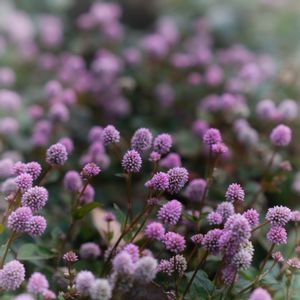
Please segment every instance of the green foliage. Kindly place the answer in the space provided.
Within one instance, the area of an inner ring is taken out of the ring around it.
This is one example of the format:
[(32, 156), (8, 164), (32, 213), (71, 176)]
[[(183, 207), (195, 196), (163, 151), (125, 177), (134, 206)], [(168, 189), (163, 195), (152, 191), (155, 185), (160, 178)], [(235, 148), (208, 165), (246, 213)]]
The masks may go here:
[(17, 259), (18, 259), (22, 261), (28, 261), (30, 262), (34, 260), (45, 260), (53, 258), (55, 255), (51, 250), (46, 247), (40, 246), (36, 244), (30, 243), (26, 243), (28, 244), (23, 244), (18, 250), (17, 255)]
[(73, 213), (74, 218), (77, 220), (79, 220), (83, 218), (90, 212), (97, 207), (100, 207), (100, 204), (96, 202), (92, 202), (87, 204), (86, 204), (82, 206), (81, 207), (76, 209)]

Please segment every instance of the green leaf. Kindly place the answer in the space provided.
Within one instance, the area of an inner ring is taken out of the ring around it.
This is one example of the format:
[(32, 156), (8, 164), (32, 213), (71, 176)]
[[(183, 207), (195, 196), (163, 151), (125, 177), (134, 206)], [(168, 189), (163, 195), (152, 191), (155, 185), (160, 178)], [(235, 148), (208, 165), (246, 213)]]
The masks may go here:
[(253, 267), (251, 267), (245, 271), (241, 271), (240, 273), (243, 278), (248, 281), (253, 281), (255, 278), (257, 274), (257, 270)]
[(284, 288), (282, 281), (278, 281), (272, 274), (267, 274), (261, 281), (261, 282), (263, 285), (271, 287), (274, 290), (276, 290)]
[[(214, 291), (215, 290), (214, 286), (212, 282), (208, 277), (208, 276), (204, 271), (200, 270), (197, 273), (189, 291), (189, 298), (190, 300), (203, 299), (207, 299), (209, 295), (211, 295)], [(190, 272), (186, 274), (189, 281), (192, 276), (194, 272)]]
[(124, 173), (116, 173), (115, 176), (118, 177), (122, 178), (126, 178), (128, 176)]
[(118, 221), (122, 224), (124, 224), (126, 217), (126, 216), (119, 206), (118, 205), (114, 203), (113, 205), (115, 210), (116, 210), (116, 213)]
[(54, 253), (53, 253), (47, 248), (42, 247), (35, 244), (29, 243), (25, 244), (23, 244), (18, 250), (18, 259), (21, 260), (29, 260), (27, 261), (36, 260), (44, 260), (49, 259), (54, 257)]
[(84, 205), (74, 211), (73, 214), (74, 218), (78, 220), (79, 219), (81, 219), (86, 216), (89, 212), (98, 207), (100, 207), (100, 204), (96, 202), (92, 202)]
[(2, 224), (0, 224), (0, 234), (2, 234), (4, 232), (5, 228), (6, 227)]
[(64, 300), (65, 299), (62, 292), (58, 295), (58, 300)]

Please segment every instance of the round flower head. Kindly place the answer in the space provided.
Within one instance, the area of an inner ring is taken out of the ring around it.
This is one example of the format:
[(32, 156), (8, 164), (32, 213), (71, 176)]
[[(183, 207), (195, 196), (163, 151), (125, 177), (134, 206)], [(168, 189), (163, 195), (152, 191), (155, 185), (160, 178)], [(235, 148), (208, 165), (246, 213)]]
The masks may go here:
[(192, 130), (195, 135), (200, 138), (203, 138), (203, 136), (207, 130), (208, 129), (208, 125), (207, 122), (206, 122), (202, 120), (197, 120), (193, 123), (192, 128)]
[(63, 256), (63, 259), (66, 264), (72, 264), (78, 261), (78, 257), (75, 252), (71, 251), (66, 252)]
[(81, 172), (81, 176), (84, 178), (90, 178), (98, 175), (100, 172), (101, 171), (99, 167), (94, 163), (87, 163), (83, 168)]
[(274, 128), (271, 133), (270, 136), (271, 141), (274, 146), (283, 147), (289, 145), (290, 141), (291, 143), (292, 134), (291, 129), (287, 126), (281, 124)]
[(300, 211), (291, 211), (291, 221), (296, 222), (300, 222)]
[(250, 253), (253, 257), (254, 253), (254, 248), (253, 243), (249, 240), (247, 240), (247, 241), (243, 243), (240, 245), (241, 249), (243, 249)]
[(248, 240), (243, 239), (242, 241), (233, 234), (232, 231), (224, 230), (220, 237), (218, 242), (219, 250), (226, 255), (231, 258), (240, 248), (241, 246), (241, 244), (246, 243)]
[(29, 279), (27, 287), (27, 290), (29, 293), (36, 294), (42, 293), (43, 291), (48, 289), (49, 288), (49, 284), (47, 278), (42, 274), (38, 272), (34, 272)]
[(161, 167), (169, 169), (171, 168), (180, 167), (181, 165), (181, 156), (176, 153), (170, 153), (167, 155), (162, 159), (161, 160), (159, 164)]
[(274, 244), (279, 245), (288, 243), (287, 242), (287, 234), (286, 230), (282, 227), (278, 226), (272, 226), (268, 232), (267, 235), (267, 239)]
[(223, 155), (227, 153), (228, 151), (228, 147), (223, 143), (216, 143), (211, 146), (212, 153), (216, 155)]
[(91, 242), (81, 244), (79, 252), (81, 258), (83, 259), (92, 260), (97, 258), (100, 254), (100, 250), (99, 246), (95, 243)]
[(170, 258), (169, 263), (170, 261), (170, 266), (173, 274), (173, 272), (177, 273), (180, 277), (183, 276), (187, 268), (187, 262), (184, 256), (178, 254)]
[(196, 202), (201, 200), (206, 187), (206, 182), (204, 179), (198, 178), (200, 179), (193, 179), (188, 185), (185, 192), (187, 197), (192, 201)]
[(140, 171), (142, 164), (142, 160), (140, 155), (137, 151), (133, 150), (128, 150), (123, 157), (122, 162), (122, 166), (124, 170), (128, 173), (137, 173)]
[(99, 300), (99, 299), (103, 300), (107, 300), (111, 299), (112, 293), (112, 289), (107, 279), (97, 279), (93, 281), (91, 286), (89, 290), (89, 294), (92, 300)]
[(131, 259), (133, 263), (137, 262), (137, 261), (139, 258), (139, 247), (132, 243), (125, 245), (124, 248), (122, 250), (128, 253), (131, 257)]
[(269, 208), (266, 215), (266, 220), (270, 222), (272, 225), (285, 226), (291, 218), (291, 211), (288, 207), (282, 206), (274, 206), (273, 208)]
[(122, 251), (114, 257), (112, 264), (113, 265), (113, 269), (116, 273), (121, 274), (132, 274), (134, 270), (134, 265), (132, 261), (131, 255), (128, 252)]
[(207, 220), (210, 225), (217, 225), (221, 224), (223, 219), (221, 215), (217, 212), (213, 212), (215, 211), (212, 212), (207, 215)]
[(29, 189), (23, 194), (22, 199), (22, 206), (25, 206), (30, 207), (33, 212), (37, 211), (43, 208), (48, 200), (48, 192), (44, 187), (38, 186), (36, 186)]
[[(15, 167), (14, 166), (18, 163), (14, 164), (12, 159), (10, 158), (2, 158), (4, 159), (0, 159), (0, 178), (6, 178), (11, 176), (12, 175), (20, 175), (15, 171)], [(1, 144), (1, 147), (3, 147), (3, 144)], [(23, 164), (22, 162), (21, 164)]]
[(139, 128), (134, 134), (131, 140), (131, 146), (132, 148), (140, 153), (142, 153), (149, 149), (150, 149), (152, 142), (153, 137), (149, 129), (145, 128)]
[(69, 171), (65, 174), (63, 184), (64, 182), (64, 188), (69, 191), (74, 193), (80, 191), (82, 187), (82, 183), (80, 175), (77, 171), (70, 170), (72, 171)]
[(20, 174), (26, 173), (26, 164), (20, 161), (19, 161), (15, 163), (13, 167), (13, 174), (17, 176), (18, 175), (22, 175)]
[(227, 285), (231, 285), (233, 283), (236, 278), (237, 271), (235, 266), (231, 265), (227, 265), (222, 271), (222, 278), (225, 284)]
[(15, 232), (25, 232), (27, 231), (29, 222), (32, 217), (32, 212), (30, 208), (28, 207), (20, 207), (14, 211), (9, 215), (7, 223), (7, 227), (11, 230)]
[(166, 274), (170, 276), (172, 275), (174, 271), (172, 267), (172, 264), (170, 263), (171, 262), (165, 259), (162, 259), (159, 263), (157, 269), (158, 272), (161, 272)]
[(41, 173), (42, 169), (40, 164), (34, 161), (27, 163), (26, 166), (26, 173), (30, 174), (32, 176), (33, 180), (37, 179)]
[(238, 270), (245, 270), (249, 268), (251, 264), (252, 260), (252, 255), (247, 250), (243, 249), (241, 249), (238, 253), (237, 252), (233, 258), (233, 263)]
[(111, 222), (116, 220), (116, 216), (111, 212), (106, 212), (104, 216), (105, 223), (106, 222)]
[(23, 193), (25, 192), (32, 187), (33, 180), (31, 175), (27, 173), (22, 173), (16, 177), (15, 182), (19, 190)]
[(164, 235), (163, 240), (163, 242), (167, 250), (168, 250), (174, 253), (178, 253), (183, 252), (186, 246), (185, 240), (183, 236), (177, 233), (173, 232), (168, 232)]
[(65, 146), (67, 153), (70, 154), (72, 153), (74, 149), (74, 145), (72, 140), (71, 139), (67, 137), (62, 137), (64, 138), (60, 138), (58, 142), (59, 143), (63, 145), (64, 146)]
[(152, 197), (147, 200), (147, 204), (151, 206), (155, 206), (159, 205), (160, 201), (159, 198), (153, 197)]
[(154, 257), (154, 256), (151, 250), (149, 249), (145, 249), (141, 251), (141, 257), (146, 257), (147, 256)]
[(158, 219), (162, 221), (164, 223), (172, 225), (176, 225), (176, 224), (179, 220), (181, 216), (182, 210), (182, 205), (179, 201), (175, 200), (171, 200), (161, 207), (157, 215)]
[(204, 249), (213, 255), (217, 255), (219, 251), (219, 240), (223, 232), (221, 229), (215, 229), (208, 231), (204, 236), (202, 241), (202, 245)]
[(272, 257), (274, 260), (275, 261), (279, 263), (279, 262), (283, 262), (284, 260), (282, 253), (279, 251), (274, 252), (272, 253)]
[(88, 184), (80, 198), (80, 204), (84, 204), (92, 202), (94, 200), (95, 192), (94, 188), (89, 184)]
[(44, 92), (45, 96), (49, 99), (50, 98), (56, 97), (61, 94), (62, 90), (62, 86), (61, 85), (58, 81), (53, 80), (48, 82), (47, 83), (44, 88)]
[(156, 162), (160, 160), (161, 156), (158, 152), (154, 151), (152, 151), (149, 156), (149, 159), (147, 159), (151, 162)]
[(27, 293), (22, 293), (24, 294), (21, 294), (17, 296), (14, 298), (12, 299), (17, 300), (35, 300), (33, 296), (32, 295)]
[(204, 234), (196, 234), (191, 237), (191, 241), (196, 245), (200, 246), (202, 242), (204, 236), (202, 235)]
[(100, 126), (95, 126), (93, 127), (89, 130), (88, 139), (90, 143), (97, 142), (102, 142), (103, 130), (104, 129)]
[(224, 226), (225, 231), (230, 231), (232, 236), (236, 242), (244, 242), (250, 238), (251, 234), (251, 229), (250, 225), (245, 217), (239, 214), (235, 214), (230, 217), (229, 217)]
[(184, 168), (180, 167), (176, 167), (171, 169), (167, 172), (167, 173), (169, 177), (169, 184), (168, 191), (170, 194), (174, 194), (179, 192), (184, 186), (187, 183), (188, 179), (188, 171)]
[(245, 193), (243, 189), (240, 185), (241, 184), (233, 183), (228, 186), (225, 196), (226, 200), (232, 202), (240, 202), (244, 201), (245, 195)]
[(49, 165), (54, 166), (61, 166), (64, 164), (68, 157), (68, 154), (66, 149), (65, 146), (59, 143), (56, 143), (48, 148), (46, 154), (46, 161)]
[(214, 144), (220, 143), (222, 142), (222, 138), (219, 130), (215, 128), (209, 128), (205, 133), (203, 137), (203, 141), (205, 145), (212, 146)]
[(148, 187), (156, 191), (164, 191), (168, 188), (169, 184), (169, 178), (167, 174), (163, 172), (159, 172), (155, 174), (154, 175), (145, 185)]
[(112, 125), (107, 125), (103, 130), (102, 136), (104, 145), (114, 144), (119, 143), (120, 139), (120, 134), (118, 130)]
[(34, 237), (40, 236), (45, 232), (47, 225), (47, 223), (45, 218), (41, 216), (33, 216), (29, 221), (28, 223), (26, 232), (31, 236)]
[(157, 271), (157, 264), (158, 266), (157, 260), (152, 257), (148, 256), (144, 257), (143, 257), (137, 261), (133, 275), (134, 279), (142, 283), (147, 283), (151, 281), (155, 278)]
[(300, 269), (300, 260), (296, 257), (289, 259), (287, 261), (288, 266), (295, 269)]
[(165, 230), (162, 224), (157, 222), (152, 222), (148, 224), (145, 229), (145, 236), (150, 239), (153, 239), (160, 240), (164, 237), (165, 231)]
[(258, 210), (253, 209), (249, 209), (243, 213), (243, 215), (247, 220), (251, 227), (256, 227), (254, 226), (258, 225), (259, 221), (259, 215), (257, 211)]
[(256, 288), (251, 294), (249, 298), (249, 300), (272, 300), (272, 298), (268, 292), (268, 291), (262, 288)]
[(56, 296), (54, 292), (50, 290), (44, 290), (42, 293), (42, 295), (44, 299), (45, 300), (52, 300), (56, 299)]
[(23, 265), (18, 261), (16, 259), (5, 264), (3, 268), (0, 271), (0, 288), (7, 291), (14, 290), (18, 288), (21, 285), (25, 278), (25, 269)]
[(221, 202), (217, 207), (216, 212), (220, 214), (222, 216), (223, 222), (226, 222), (229, 217), (234, 214), (234, 207), (232, 203), (228, 202)]
[(51, 121), (51, 122), (56, 123), (63, 122), (67, 122), (69, 119), (69, 111), (67, 107), (63, 104), (59, 103), (56, 103), (50, 106), (48, 116)]
[(8, 196), (17, 191), (17, 187), (15, 182), (15, 178), (8, 178), (1, 184), (1, 188), (0, 191), (6, 196)]
[(85, 297), (89, 295), (89, 291), (95, 279), (94, 275), (89, 271), (81, 271), (76, 275), (75, 282), (75, 286), (77, 291), (81, 296)]
[(170, 150), (172, 146), (172, 142), (173, 143), (171, 135), (167, 134), (164, 133), (157, 136), (154, 140), (154, 150), (160, 154), (162, 155), (167, 154)]

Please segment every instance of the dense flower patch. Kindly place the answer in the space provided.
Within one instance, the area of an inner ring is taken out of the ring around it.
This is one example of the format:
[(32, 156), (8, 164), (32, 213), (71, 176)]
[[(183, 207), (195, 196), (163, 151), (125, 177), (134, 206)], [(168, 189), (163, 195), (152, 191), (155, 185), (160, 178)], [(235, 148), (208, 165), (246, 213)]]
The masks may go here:
[[(160, 13), (146, 21), (152, 4), (137, 19), (146, 22), (147, 31), (134, 28), (134, 18), (127, 19), (132, 8), (112, 2), (92, 1), (84, 4), (70, 4), (60, 7), (53, 4), (52, 14), (29, 11), (25, 4), (11, 5), (0, 4), (5, 13), (0, 26), (0, 89), (0, 299), (30, 300), (35, 299), (90, 299), (94, 300), (141, 299), (189, 300), (200, 299), (248, 299), (253, 300), (296, 299), (299, 292), (300, 247), (299, 232), (300, 213), (298, 199), (300, 191), (299, 158), (299, 118), (297, 92), (280, 72), (285, 66), (278, 63), (275, 54), (252, 50), (240, 41), (226, 43), (219, 35), (204, 5), (201, 17), (184, 15), (181, 23), (179, 9), (176, 15)], [(284, 6), (266, 1), (258, 1), (263, 8), (273, 9)]]

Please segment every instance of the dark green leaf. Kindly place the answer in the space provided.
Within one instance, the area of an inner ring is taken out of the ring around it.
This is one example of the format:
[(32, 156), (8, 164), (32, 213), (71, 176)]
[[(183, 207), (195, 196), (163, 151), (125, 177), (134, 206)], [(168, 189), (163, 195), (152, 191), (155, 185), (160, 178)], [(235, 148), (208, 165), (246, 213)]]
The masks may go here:
[[(204, 271), (200, 270), (199, 270), (193, 282), (189, 291), (189, 299), (193, 300), (200, 299), (207, 299), (209, 295), (213, 293), (214, 291), (214, 286), (212, 282), (208, 277), (208, 276)], [(189, 281), (192, 276), (193, 272), (190, 272), (186, 274)]]
[(100, 207), (100, 204), (96, 202), (94, 202), (86, 204), (79, 208), (74, 211), (73, 215), (75, 219), (82, 219), (84, 217), (91, 211), (97, 207)]
[(42, 247), (39, 246), (35, 244), (29, 243), (25, 244), (23, 244), (18, 250), (18, 259), (21, 260), (27, 260), (31, 261), (32, 260), (42, 260), (49, 259), (54, 257), (54, 253), (52, 253), (49, 249)]

